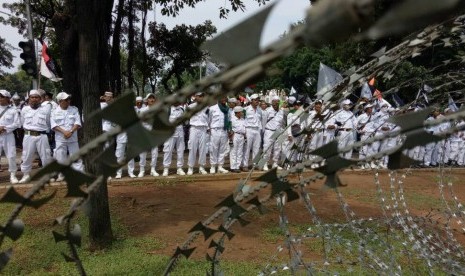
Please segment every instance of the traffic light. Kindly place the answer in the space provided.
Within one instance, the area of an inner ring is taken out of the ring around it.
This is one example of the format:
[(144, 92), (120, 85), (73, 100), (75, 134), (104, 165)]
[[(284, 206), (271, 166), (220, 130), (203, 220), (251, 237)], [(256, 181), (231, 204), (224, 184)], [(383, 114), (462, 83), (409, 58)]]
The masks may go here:
[(35, 51), (34, 43), (31, 39), (27, 41), (22, 41), (17, 45), (24, 51), (20, 54), (20, 58), (24, 60), (24, 64), (20, 67), (27, 73), (27, 75), (34, 77), (37, 77), (37, 67)]

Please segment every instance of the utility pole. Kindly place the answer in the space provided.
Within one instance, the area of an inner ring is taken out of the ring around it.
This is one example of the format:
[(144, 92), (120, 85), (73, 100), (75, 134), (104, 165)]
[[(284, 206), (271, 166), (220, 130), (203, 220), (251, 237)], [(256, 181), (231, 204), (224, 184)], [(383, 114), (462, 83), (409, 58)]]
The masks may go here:
[[(34, 42), (34, 39), (32, 29), (32, 22), (30, 10), (30, 2), (29, 0), (25, 0), (26, 10), (26, 17), (28, 28), (28, 39)], [(33, 77), (32, 84), (33, 89), (37, 89), (38, 85), (37, 80), (37, 76), (35, 77)], [(35, 43), (33, 43), (34, 47), (34, 53), (35, 51)], [(37, 65), (37, 59), (35, 62), (36, 62)], [(37, 73), (40, 74), (40, 72)]]

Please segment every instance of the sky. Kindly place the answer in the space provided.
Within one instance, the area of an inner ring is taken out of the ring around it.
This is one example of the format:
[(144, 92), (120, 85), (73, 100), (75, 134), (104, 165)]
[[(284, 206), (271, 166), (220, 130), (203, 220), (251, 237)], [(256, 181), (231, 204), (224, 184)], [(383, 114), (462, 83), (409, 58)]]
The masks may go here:
[[(162, 16), (160, 12), (161, 8), (158, 6), (155, 13), (151, 13), (150, 21), (156, 20), (163, 23), (169, 28), (171, 28), (179, 24), (194, 25), (200, 24), (210, 19), (217, 28), (217, 34), (223, 32), (256, 13), (262, 8), (254, 0), (243, 0), (247, 10), (243, 12), (230, 12), (228, 19), (219, 19), (219, 10), (222, 4), (227, 3), (227, 1), (205, 0), (199, 3), (195, 8), (185, 8), (175, 17)], [(276, 5), (270, 15), (265, 25), (262, 35), (261, 46), (263, 47), (278, 39), (284, 32), (288, 31), (291, 24), (302, 20), (305, 16), (305, 12), (310, 5), (308, 0), (281, 0)], [(10, 69), (2, 68), (7, 72), (14, 72), (16, 67), (23, 62), (19, 57), (20, 51), (18, 46), (18, 42), (25, 39), (19, 34), (16, 29), (0, 24), (1, 36), (10, 44), (18, 49), (13, 52), (15, 58), (13, 62), (15, 67)], [(17, 2), (10, 0), (2, 0), (1, 3), (10, 2)], [(5, 11), (0, 5), (0, 11)]]

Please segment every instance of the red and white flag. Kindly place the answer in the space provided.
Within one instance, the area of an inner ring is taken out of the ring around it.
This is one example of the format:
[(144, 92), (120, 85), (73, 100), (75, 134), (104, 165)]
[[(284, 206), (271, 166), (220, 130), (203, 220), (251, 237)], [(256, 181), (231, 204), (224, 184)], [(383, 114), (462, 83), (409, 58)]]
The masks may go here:
[(45, 42), (41, 41), (42, 45), (41, 57), (40, 70), (41, 75), (51, 80), (52, 81), (57, 82), (62, 80), (63, 79), (59, 77), (58, 73), (58, 69), (55, 64), (55, 63), (48, 50), (48, 48)]

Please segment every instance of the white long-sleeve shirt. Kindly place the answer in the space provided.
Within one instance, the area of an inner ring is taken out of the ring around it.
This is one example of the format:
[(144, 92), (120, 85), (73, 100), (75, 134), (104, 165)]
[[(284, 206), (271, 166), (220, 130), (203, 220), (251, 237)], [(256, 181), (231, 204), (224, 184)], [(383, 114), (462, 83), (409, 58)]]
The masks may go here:
[(357, 123), (356, 119), (354, 115), (351, 111), (340, 109), (342, 110), (338, 110), (334, 115), (334, 121), (341, 123), (340, 128), (348, 129), (352, 129), (355, 130)]
[[(113, 127), (111, 122), (107, 120), (102, 120), (102, 130), (105, 132), (110, 131)], [(106, 108), (108, 105), (109, 104), (105, 102), (101, 102), (100, 104), (101, 108), (102, 109)]]
[[(5, 133), (7, 134), (13, 132), (13, 131), (21, 126), (18, 110), (14, 107), (2, 106), (0, 106), (0, 114), (4, 113), (0, 119), (0, 126), (4, 127), (6, 132)], [(7, 109), (6, 111), (4, 110)]]
[(255, 128), (262, 129), (262, 113), (261, 109), (257, 107), (255, 110), (251, 105), (250, 105), (245, 108), (245, 114), (246, 128)]
[(282, 129), (284, 124), (284, 114), (283, 110), (279, 109), (276, 111), (273, 107), (269, 107), (266, 112), (266, 116), (265, 127), (266, 130), (271, 130), (273, 131)]
[[(178, 118), (181, 117), (184, 112), (184, 108), (181, 106), (171, 106), (171, 109), (169, 117), (169, 122), (172, 123)], [(176, 126), (173, 136), (174, 137), (179, 137), (184, 135), (184, 131), (183, 126), (181, 123), (180, 125)]]
[[(224, 118), (225, 114), (221, 111), (218, 105), (218, 104), (214, 105), (209, 108), (209, 120), (210, 128), (220, 128), (224, 129)], [(228, 119), (229, 117), (229, 111), (228, 113)]]
[[(208, 107), (206, 107), (192, 116), (190, 119), (190, 125), (193, 126), (208, 126), (208, 122), (209, 118), (208, 117), (210, 112)], [(198, 103), (193, 103), (188, 106), (189, 109), (193, 109), (197, 104)]]
[(242, 118), (240, 119), (235, 116), (232, 117), (236, 117), (232, 120), (232, 131), (234, 132), (235, 136), (236, 134), (245, 136), (246, 131), (245, 124), (245, 120)]

